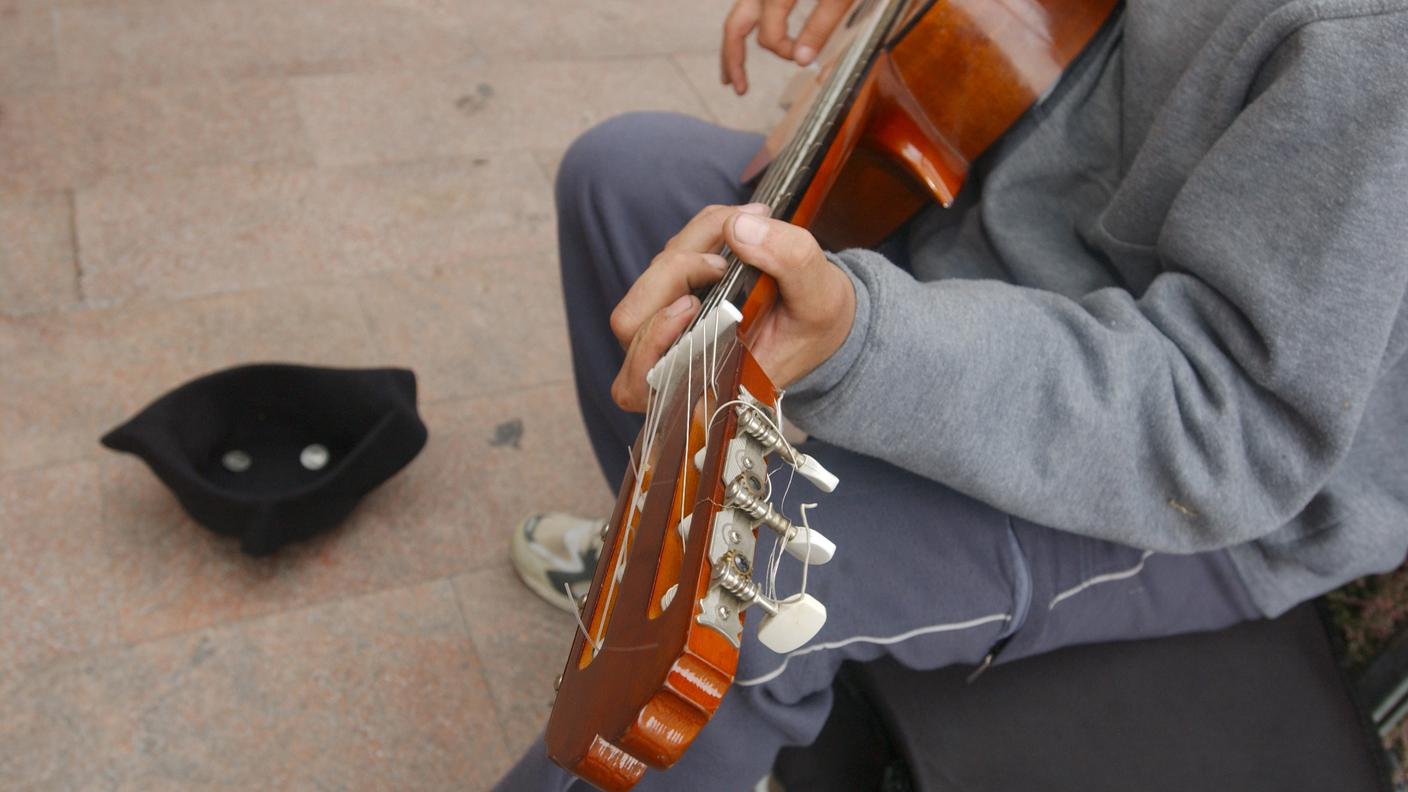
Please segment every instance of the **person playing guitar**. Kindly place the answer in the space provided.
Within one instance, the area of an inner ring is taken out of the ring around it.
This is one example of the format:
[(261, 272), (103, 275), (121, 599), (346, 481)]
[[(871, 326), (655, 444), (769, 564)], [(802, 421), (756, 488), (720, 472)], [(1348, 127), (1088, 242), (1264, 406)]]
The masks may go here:
[[(612, 487), (627, 475), (649, 392), (647, 373), (702, 309), (697, 293), (723, 276), (721, 246), (777, 281), (779, 301), (754, 330), (750, 350), (785, 395), (785, 416), (811, 436), (799, 449), (824, 462), (845, 483), (807, 518), (841, 550), (806, 589), (831, 606), (824, 628), (800, 648), (778, 655), (745, 631), (732, 689), (682, 759), (668, 771), (646, 773), (641, 790), (745, 790), (767, 775), (780, 747), (810, 743), (826, 720), (839, 664), (889, 655), (916, 669), (1007, 661), (1069, 645), (1210, 630), (1277, 614), (1356, 577), (1396, 567), (1408, 551), (1408, 314), (1402, 310), (1408, 283), (1408, 2), (1397, 0), (1126, 0), (1046, 95), (978, 160), (952, 208), (928, 207), (876, 249), (823, 250), (809, 230), (769, 216), (739, 178), (763, 140), (675, 114), (632, 114), (586, 132), (565, 155), (556, 184), (562, 276), (580, 406), (594, 450)], [(592, 577), (603, 521), (549, 513), (530, 518), (513, 534), (513, 563), (534, 590), (568, 610)], [(743, 43), (755, 30), (762, 47), (806, 66), (852, 7), (850, 0), (819, 0), (794, 39), (787, 30), (794, 0), (739, 0), (724, 25), (721, 77), (740, 94), (748, 89)], [(589, 788), (550, 761), (538, 743), (499, 784), (505, 791)], [(799, 478), (784, 508), (818, 498)], [(783, 565), (778, 588), (796, 590), (802, 568)]]

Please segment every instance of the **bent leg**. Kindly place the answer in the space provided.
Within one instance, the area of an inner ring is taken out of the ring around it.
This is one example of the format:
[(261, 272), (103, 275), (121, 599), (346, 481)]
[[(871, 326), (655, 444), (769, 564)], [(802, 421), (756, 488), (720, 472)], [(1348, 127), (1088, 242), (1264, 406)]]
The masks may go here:
[(761, 135), (730, 130), (679, 114), (639, 113), (612, 118), (584, 134), (568, 149), (556, 179), (560, 261), (574, 371), (580, 405), (594, 450), (612, 489), (620, 483), (628, 462), (627, 450), (641, 428), (642, 416), (622, 411), (610, 399), (610, 385), (625, 355), (608, 327), (613, 308), (665, 243), (702, 209), (711, 204), (744, 203), (749, 193), (738, 177), (762, 143)]
[[(736, 682), (709, 724), (674, 769), (648, 772), (638, 790), (745, 790), (767, 772), (781, 746), (809, 743), (820, 730), (831, 708), (830, 684), (841, 662), (891, 656), (919, 670), (977, 662), (1008, 638), (998, 662), (1075, 644), (1215, 629), (1258, 616), (1225, 554), (1159, 556), (1026, 523), (884, 462), (814, 442), (804, 448), (842, 477), (839, 491), (823, 496), (799, 478), (788, 485), (786, 468), (773, 475), (775, 493), (790, 490), (785, 509), (797, 520), (796, 503), (816, 501), (809, 522), (839, 545), (834, 561), (809, 573), (806, 589), (827, 604), (830, 619), (817, 637), (788, 656), (776, 656), (756, 641), (756, 623), (745, 630)], [(599, 461), (612, 485), (621, 480), (641, 418), (618, 410), (610, 400), (610, 385), (623, 356), (608, 326), (610, 311), (670, 235), (707, 203), (740, 203), (746, 195), (736, 176), (761, 139), (677, 116), (641, 115), (612, 120), (584, 136), (567, 154), (557, 184), (564, 287), (580, 405)], [(550, 763), (539, 741), (498, 787), (505, 790), (590, 789)], [(778, 577), (778, 595), (794, 593), (801, 586), (800, 565), (788, 557)], [(764, 569), (769, 539), (761, 536), (755, 567)]]
[[(648, 772), (637, 790), (744, 790), (768, 772), (780, 747), (810, 743), (830, 713), (832, 680), (843, 660), (872, 660), (887, 654), (918, 670), (977, 663), (1006, 637), (1011, 637), (998, 662), (1080, 643), (1141, 638), (1221, 628), (1258, 615), (1224, 553), (1180, 556), (1155, 555), (1022, 522), (940, 485), (874, 459), (815, 442), (804, 447), (842, 479), (838, 490), (822, 495), (783, 467), (772, 474), (773, 491), (795, 521), (801, 502), (819, 503), (808, 515), (810, 525), (832, 539), (839, 549), (831, 563), (810, 569), (806, 589), (828, 606), (829, 619), (820, 633), (803, 648), (781, 657), (756, 641), (758, 611), (749, 613), (736, 680), (716, 714), (674, 768)], [(520, 764), (504, 789), (575, 789), (569, 776), (548, 766), (540, 744)], [(776, 582), (779, 597), (801, 588), (801, 564), (785, 556)], [(761, 575), (772, 541), (764, 535), (759, 542), (754, 565)]]

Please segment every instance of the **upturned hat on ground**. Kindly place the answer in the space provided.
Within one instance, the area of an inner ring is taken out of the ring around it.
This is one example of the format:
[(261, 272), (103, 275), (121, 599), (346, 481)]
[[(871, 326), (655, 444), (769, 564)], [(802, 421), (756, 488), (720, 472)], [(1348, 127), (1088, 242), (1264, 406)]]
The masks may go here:
[(406, 369), (331, 369), (282, 364), (256, 364), (219, 371), (184, 384), (160, 398), (100, 440), (106, 447), (139, 456), (174, 494), (193, 519), (217, 533), (239, 537), (242, 551), (257, 556), (334, 527), (350, 513), (360, 498), (408, 464), (424, 446), (428, 433), (417, 412), (415, 375)]

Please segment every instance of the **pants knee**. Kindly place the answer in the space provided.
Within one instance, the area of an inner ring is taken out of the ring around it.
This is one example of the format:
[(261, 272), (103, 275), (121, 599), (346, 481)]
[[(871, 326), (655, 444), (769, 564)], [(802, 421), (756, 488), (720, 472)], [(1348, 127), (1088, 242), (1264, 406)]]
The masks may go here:
[(636, 185), (650, 185), (651, 163), (667, 153), (670, 140), (668, 128), (675, 118), (667, 114), (639, 112), (616, 116), (598, 124), (579, 136), (566, 151), (556, 177), (555, 192), (559, 213), (571, 212), (589, 197), (597, 201), (608, 196), (627, 197)]

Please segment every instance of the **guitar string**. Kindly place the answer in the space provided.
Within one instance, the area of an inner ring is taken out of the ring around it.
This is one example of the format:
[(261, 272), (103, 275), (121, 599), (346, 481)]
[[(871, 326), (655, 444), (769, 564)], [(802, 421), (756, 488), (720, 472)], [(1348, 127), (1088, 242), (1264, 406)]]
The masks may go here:
[[(688, 467), (691, 463), (689, 450), (690, 444), (689, 439), (693, 405), (694, 333), (688, 333), (688, 349), (689, 357), (686, 364), (686, 388), (684, 392), (685, 397), (686, 411), (683, 418), (685, 429), (685, 436), (682, 445), (682, 455), (680, 471), (681, 483), (687, 480)], [(682, 524), (684, 519), (685, 501), (684, 497), (678, 497), (680, 512), (678, 524)], [(683, 494), (682, 488), (679, 494)]]
[[(628, 559), (629, 545), (633, 539), (643, 480), (643, 476), (637, 475), (632, 487), (632, 495), (625, 518), (624, 535), (620, 542), (620, 550), (617, 554), (617, 562), (613, 570), (606, 594), (607, 602), (613, 602), (616, 585), (623, 579)], [(672, 357), (664, 386), (658, 391), (652, 388), (647, 403), (647, 429), (642, 447), (641, 473), (649, 469), (663, 404), (667, 402), (669, 389), (673, 381), (676, 359)], [(602, 618), (596, 635), (584, 634), (600, 652), (601, 636), (609, 620)]]
[[(784, 156), (780, 156), (767, 170), (753, 197), (754, 201), (772, 206), (778, 196), (786, 174), (794, 168), (800, 155), (798, 140), (809, 136), (800, 133), (815, 123), (820, 114), (815, 104), (809, 111), (799, 131), (784, 149)], [(640, 473), (649, 467), (649, 462), (667, 398), (665, 394), (652, 388), (647, 404), (646, 441), (642, 446), (641, 468), (637, 470), (623, 540), (627, 544), (633, 539), (637, 506), (641, 490), (642, 477)], [(692, 352), (693, 337), (692, 330), (697, 321), (712, 312), (725, 297), (725, 290), (720, 288), (722, 282), (711, 291), (696, 317), (685, 331), (685, 336), (689, 337)], [(609, 602), (616, 586), (623, 577), (627, 560), (623, 545), (606, 594)], [(730, 268), (725, 277), (732, 285), (741, 274), (743, 265), (726, 247), (724, 252), (731, 261)], [(668, 390), (673, 377), (675, 359), (672, 359), (664, 390)], [(666, 354), (670, 354), (683, 338), (671, 345)], [(588, 639), (596, 645), (600, 642), (589, 635)], [(691, 354), (689, 366), (692, 375), (693, 359)], [(604, 619), (599, 629), (605, 631)], [(692, 394), (692, 390), (687, 389), (686, 394)]]
[[(868, 53), (875, 48), (880, 22), (888, 12), (878, 14), (867, 35), (857, 37), (824, 83), (820, 96), (822, 100), (812, 105), (799, 128), (777, 159), (769, 166), (753, 196), (753, 201), (766, 204), (773, 213), (782, 207), (784, 196), (789, 200), (797, 185), (809, 169), (802, 167), (802, 159), (810, 154), (822, 126), (833, 121), (840, 109), (838, 100), (846, 91), (837, 87), (842, 84), (849, 86), (859, 76), (862, 52)], [(630, 544), (636, 526), (644, 473), (649, 467), (677, 361), (672, 358), (664, 387), (659, 392), (652, 388), (647, 403), (646, 432), (642, 448), (640, 467), (634, 470), (635, 477), (623, 542)], [(746, 270), (746, 266), (725, 246), (723, 252), (730, 265), (725, 275), (702, 302), (700, 311), (687, 327), (685, 334), (690, 336), (689, 371), (692, 383), (693, 361), (693, 328), (727, 298)], [(623, 578), (628, 555), (623, 545), (606, 594), (610, 603), (616, 586)], [(601, 644), (599, 634), (606, 629), (607, 620), (603, 618), (597, 638), (591, 636), (578, 615), (578, 626), (599, 653)], [(712, 386), (717, 393), (716, 371), (710, 371), (703, 391), (707, 407), (707, 391)], [(816, 504), (807, 504), (803, 510), (804, 529), (808, 531), (805, 510)], [(677, 347), (682, 339), (677, 339), (667, 351), (667, 355)], [(686, 388), (686, 399), (692, 398), (692, 384)], [(684, 464), (689, 464), (687, 438)], [(635, 468), (634, 456), (628, 446), (628, 453)], [(805, 590), (806, 573), (803, 569), (803, 594)], [(706, 356), (711, 339), (706, 336)], [(893, 0), (889, 8), (896, 8), (899, 4)]]
[[(755, 190), (754, 201), (767, 204), (774, 212), (788, 174), (795, 169), (802, 154), (802, 147), (797, 141), (810, 137), (810, 129), (822, 115), (818, 105), (813, 105), (798, 132), (784, 149), (784, 154), (769, 167), (760, 186)], [(627, 544), (633, 539), (642, 481), (640, 472), (648, 468), (665, 405), (668, 401), (668, 389), (674, 378), (676, 355), (671, 361), (664, 388), (658, 391), (652, 388), (647, 404), (647, 428), (646, 441), (642, 448), (642, 467), (636, 474), (623, 540)], [(729, 284), (725, 289), (722, 282), (713, 289), (684, 335), (689, 338), (688, 368), (692, 383), (693, 363), (693, 327), (702, 318), (712, 313), (743, 272), (743, 265), (732, 252), (724, 249), (728, 259), (732, 260), (726, 277)], [(623, 576), (628, 558), (622, 547), (607, 592), (608, 602)], [(666, 351), (667, 356), (685, 339), (681, 337)], [(599, 652), (599, 632), (596, 638), (587, 635)], [(692, 384), (686, 388), (686, 399), (693, 395)], [(686, 441), (684, 463), (688, 465), (688, 445)], [(711, 372), (710, 379), (716, 388), (716, 372)], [(826, 84), (831, 85), (837, 75), (833, 73)], [(606, 624), (603, 619), (599, 631), (604, 631)], [(681, 522), (684, 505), (681, 499)], [(710, 341), (706, 332), (705, 344)]]
[[(802, 159), (810, 150), (819, 130), (834, 119), (839, 110), (838, 101), (857, 77), (865, 56), (877, 46), (882, 21), (892, 15), (897, 3), (892, 3), (890, 8), (878, 13), (867, 35), (857, 37), (828, 77), (819, 93), (821, 100), (814, 103), (795, 134), (765, 174), (763, 181), (754, 193), (753, 201), (767, 204), (774, 213), (781, 208), (783, 195), (789, 198), (808, 169), (798, 167)], [(711, 309), (731, 293), (745, 267), (731, 251), (725, 250), (731, 265), (725, 276), (711, 293), (706, 303)]]
[[(776, 578), (779, 571), (784, 548), (782, 535), (774, 534), (772, 546), (769, 553), (766, 582), (766, 592), (769, 598), (776, 599)], [(795, 476), (796, 468), (787, 464), (789, 470), (788, 481), (778, 508), (781, 513), (785, 508), (785, 503)]]

